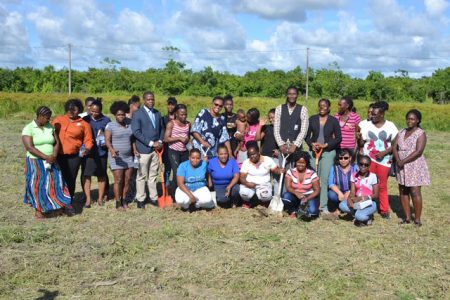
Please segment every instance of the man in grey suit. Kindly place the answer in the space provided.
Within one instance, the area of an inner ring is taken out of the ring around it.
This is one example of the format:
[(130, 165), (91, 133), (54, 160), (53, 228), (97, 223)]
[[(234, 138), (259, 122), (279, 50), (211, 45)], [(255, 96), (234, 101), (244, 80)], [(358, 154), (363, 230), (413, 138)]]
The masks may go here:
[(143, 96), (144, 105), (133, 114), (131, 125), (132, 131), (136, 141), (136, 146), (139, 153), (139, 167), (136, 182), (136, 189), (137, 191), (136, 198), (138, 202), (137, 208), (145, 208), (144, 202), (146, 198), (145, 185), (147, 184), (151, 201), (157, 201), (158, 196), (156, 186), (158, 174), (159, 166), (158, 154), (154, 150), (160, 150), (163, 146), (164, 129), (162, 123), (162, 118), (160, 112), (154, 109), (155, 99), (153, 92), (145, 92)]

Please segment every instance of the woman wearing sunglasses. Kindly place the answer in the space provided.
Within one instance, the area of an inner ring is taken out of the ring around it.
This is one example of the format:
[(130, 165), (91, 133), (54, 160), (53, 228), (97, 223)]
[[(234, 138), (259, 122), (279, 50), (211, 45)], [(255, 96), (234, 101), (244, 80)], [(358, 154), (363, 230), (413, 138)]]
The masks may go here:
[(194, 138), (193, 143), (194, 148), (198, 149), (203, 153), (203, 156), (208, 156), (209, 159), (217, 155), (217, 149), (219, 144), (225, 144), (231, 158), (232, 154), (226, 123), (225, 117), (220, 113), (224, 105), (224, 99), (219, 96), (215, 96), (212, 101), (211, 109), (204, 108), (198, 113), (193, 124), (191, 132)]
[(351, 176), (358, 171), (357, 165), (352, 163), (353, 162), (352, 151), (349, 149), (344, 148), (338, 150), (334, 166), (330, 170), (328, 181), (328, 197), (330, 205), (329, 210), (335, 213), (329, 214), (330, 218), (336, 219), (339, 212), (338, 208), (341, 201), (347, 200), (350, 194), (351, 184)]
[(373, 214), (378, 210), (374, 199), (378, 199), (379, 195), (379, 182), (377, 176), (369, 171), (370, 169), (371, 161), (370, 157), (366, 155), (362, 155), (359, 159), (358, 168), (359, 166), (359, 171), (355, 173), (351, 176), (351, 190), (348, 199), (340, 202), (339, 207), (342, 211), (351, 215), (354, 216), (354, 224), (358, 226), (361, 225), (372, 225)]

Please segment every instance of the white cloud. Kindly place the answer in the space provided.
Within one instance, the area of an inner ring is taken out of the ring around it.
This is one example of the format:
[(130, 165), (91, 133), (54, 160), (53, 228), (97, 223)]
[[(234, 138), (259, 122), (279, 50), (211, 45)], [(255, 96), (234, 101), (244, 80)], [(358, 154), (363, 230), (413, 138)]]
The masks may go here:
[(347, 2), (343, 0), (268, 0), (264, 1), (254, 0), (236, 0), (234, 5), (235, 11), (254, 14), (266, 19), (273, 19), (284, 20), (294, 22), (302, 22), (306, 20), (306, 10), (314, 10), (333, 9), (341, 7)]
[(20, 65), (28, 65), (32, 63), (32, 60), (30, 56), (29, 39), (28, 33), (23, 23), (23, 16), (17, 12), (8, 12), (7, 10), (0, 6), (0, 61), (4, 66), (13, 67)]
[(427, 13), (431, 16), (436, 17), (441, 17), (445, 11), (449, 6), (449, 2), (445, 0), (425, 0), (425, 5)]

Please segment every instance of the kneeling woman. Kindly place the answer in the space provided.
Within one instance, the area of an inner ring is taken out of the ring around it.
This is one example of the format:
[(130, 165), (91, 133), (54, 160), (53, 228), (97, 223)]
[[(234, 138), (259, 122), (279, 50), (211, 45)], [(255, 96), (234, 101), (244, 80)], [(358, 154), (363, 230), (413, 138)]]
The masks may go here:
[[(295, 161), (295, 168), (290, 169), (286, 174), (285, 181), (286, 191), (283, 195), (283, 201), (285, 208), (290, 215), (290, 216), (295, 217), (298, 212), (302, 212), (302, 217), (311, 218), (318, 217), (319, 213), (319, 209), (320, 199), (319, 200), (320, 188), (319, 177), (310, 165), (310, 157), (308, 153), (302, 151), (294, 154), (293, 161)], [(307, 209), (303, 209), (304, 206)]]
[[(377, 209), (376, 203), (372, 199), (378, 199), (379, 195), (379, 182), (377, 176), (369, 171), (371, 160), (369, 156), (364, 155), (359, 158), (359, 171), (353, 174), (351, 178), (351, 191), (348, 200), (340, 202), (339, 208), (344, 212), (349, 213), (355, 217), (355, 225), (365, 224), (366, 225), (371, 225), (373, 216)], [(358, 207), (364, 203), (368, 203), (368, 206)]]
[(260, 155), (259, 147), (255, 141), (251, 141), (246, 144), (248, 159), (245, 160), (241, 168), (240, 179), (241, 183), (239, 193), (243, 202), (243, 208), (250, 208), (252, 198), (256, 195), (258, 201), (264, 202), (268, 203), (272, 198), (271, 172), (275, 174), (281, 174), (283, 170), (278, 167), (271, 157)]
[(212, 199), (211, 194), (206, 184), (207, 174), (207, 163), (201, 159), (201, 151), (195, 148), (189, 152), (189, 160), (180, 164), (177, 170), (177, 180), (178, 188), (176, 189), (175, 196), (176, 203), (180, 205), (182, 208), (187, 209), (191, 206), (197, 208), (214, 208), (214, 203)]
[(209, 186), (215, 188), (217, 204), (221, 207), (226, 208), (230, 208), (234, 204), (239, 204), (239, 169), (237, 161), (233, 158), (229, 158), (228, 148), (222, 144), (218, 148), (218, 156), (211, 159), (208, 164), (209, 182)]

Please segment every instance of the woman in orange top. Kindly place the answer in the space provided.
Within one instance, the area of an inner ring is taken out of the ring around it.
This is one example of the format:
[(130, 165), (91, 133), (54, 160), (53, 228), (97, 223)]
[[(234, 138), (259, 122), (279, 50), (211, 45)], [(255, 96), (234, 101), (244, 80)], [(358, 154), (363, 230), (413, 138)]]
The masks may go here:
[(65, 114), (55, 118), (52, 123), (59, 138), (60, 142), (60, 146), (57, 160), (62, 172), (62, 174), (67, 184), (72, 200), (74, 195), (76, 180), (79, 168), (81, 164), (82, 157), (86, 156), (93, 146), (93, 140), (91, 126), (77, 115), (84, 110), (82, 103), (79, 99), (70, 99), (64, 104)]

